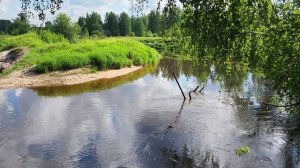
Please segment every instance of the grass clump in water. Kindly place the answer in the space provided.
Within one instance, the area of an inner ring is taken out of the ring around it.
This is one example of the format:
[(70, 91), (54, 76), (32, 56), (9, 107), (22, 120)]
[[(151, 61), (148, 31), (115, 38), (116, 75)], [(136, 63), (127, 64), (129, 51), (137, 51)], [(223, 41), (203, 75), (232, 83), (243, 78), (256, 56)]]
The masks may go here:
[(245, 145), (236, 149), (236, 155), (240, 156), (239, 157), (243, 155), (246, 155), (250, 153), (250, 149), (249, 146)]

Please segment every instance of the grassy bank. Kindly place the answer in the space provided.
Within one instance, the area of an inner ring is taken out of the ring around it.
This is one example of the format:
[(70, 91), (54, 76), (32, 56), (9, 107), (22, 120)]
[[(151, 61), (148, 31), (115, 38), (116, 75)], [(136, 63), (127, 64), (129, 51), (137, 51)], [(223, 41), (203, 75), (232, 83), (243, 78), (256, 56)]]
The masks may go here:
[(65, 70), (83, 67), (94, 67), (100, 70), (107, 69), (116, 69), (132, 65), (142, 65), (153, 64), (159, 61), (160, 56), (156, 50), (141, 43), (133, 39), (117, 38), (93, 39), (82, 39), (75, 43), (69, 43), (61, 36), (52, 33), (46, 32), (39, 34), (32, 32), (27, 34), (18, 36), (6, 36), (0, 39), (0, 51), (18, 47), (27, 47), (31, 49), (29, 54), (21, 60), (20, 64), (27, 66), (34, 66), (34, 70), (37, 72), (42, 73), (58, 70)]

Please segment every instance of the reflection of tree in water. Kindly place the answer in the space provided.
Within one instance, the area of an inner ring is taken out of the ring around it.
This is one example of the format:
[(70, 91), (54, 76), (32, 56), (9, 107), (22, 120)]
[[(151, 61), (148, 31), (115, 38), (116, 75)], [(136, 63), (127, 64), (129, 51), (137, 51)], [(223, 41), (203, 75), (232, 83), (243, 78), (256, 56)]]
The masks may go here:
[(300, 113), (293, 113), (291, 118), (291, 122), (289, 124), (289, 129), (287, 133), (288, 134), (287, 139), (286, 138), (287, 144), (285, 150), (284, 150), (286, 158), (286, 163), (287, 167), (292, 167), (290, 168), (296, 167), (299, 165), (300, 165), (300, 130)]
[(103, 90), (107, 90), (121, 85), (138, 79), (155, 70), (157, 65), (152, 65), (150, 66), (145, 66), (142, 68), (134, 72), (128, 74), (113, 78), (103, 79), (96, 80), (84, 83), (72, 85), (51, 86), (47, 87), (48, 86), (42, 87), (37, 87), (31, 88), (32, 90), (37, 91), (40, 96), (63, 96), (80, 94), (88, 92), (93, 92)]
[[(267, 160), (272, 162), (272, 155), (276, 155), (270, 152), (270, 147), (281, 141), (286, 141), (283, 147), (279, 147), (281, 151), (284, 155), (286, 160), (285, 163), (285, 167), (298, 167), (294, 165), (299, 165), (300, 160), (299, 159), (299, 148), (292, 145), (285, 139), (291, 136), (281, 136), (282, 133), (286, 131), (286, 127), (287, 116), (278, 112), (276, 108), (266, 105), (261, 102), (271, 102), (271, 96), (276, 92), (263, 84), (267, 82), (263, 78), (254, 74), (250, 77), (252, 82), (246, 83), (240, 87), (240, 89), (233, 87), (230, 93), (232, 96), (233, 100), (237, 107), (237, 111), (236, 116), (237, 126), (247, 132), (242, 138), (249, 143), (251, 148), (257, 153), (257, 157), (265, 161)], [(242, 87), (248, 87), (248, 90), (244, 91)]]
[(163, 58), (160, 62), (158, 66), (158, 67), (154, 73), (155, 75), (159, 75), (157, 74), (162, 73), (162, 77), (169, 79), (173, 79), (174, 78), (172, 74), (173, 73), (177, 76), (179, 76), (181, 70), (181, 66), (182, 66), (180, 62), (176, 59), (172, 58)]
[(204, 153), (205, 154), (200, 154), (192, 150), (187, 149), (189, 148), (185, 144), (181, 151), (174, 150), (166, 148), (166, 147), (161, 149), (163, 159), (166, 165), (166, 167), (175, 168), (195, 168), (199, 167), (212, 168), (216, 168), (220, 167), (219, 162), (215, 157), (208, 152)]
[[(251, 77), (251, 83), (242, 81), (240, 85), (236, 84), (232, 85), (231, 91), (230, 93), (234, 101), (238, 108), (237, 117), (238, 125), (243, 129), (247, 130), (253, 134), (258, 134), (262, 131), (265, 133), (270, 134), (274, 133), (274, 128), (282, 125), (277, 117), (278, 115), (275, 109), (265, 105), (261, 102), (270, 102), (270, 96), (275, 92), (272, 90), (266, 90), (266, 86), (263, 84), (265, 80), (261, 77), (253, 75), (249, 77)], [(243, 87), (248, 87), (245, 91)]]
[[(177, 76), (179, 77), (181, 73), (182, 74), (184, 75), (188, 78), (192, 76), (198, 76), (198, 74), (201, 74), (208, 71), (207, 67), (203, 67), (205, 66), (195, 64), (193, 61), (185, 60), (181, 60), (174, 58), (170, 58), (164, 57), (160, 62), (157, 69), (154, 73), (156, 75), (157, 75), (161, 72), (162, 73), (162, 77), (169, 79), (173, 79), (174, 78), (172, 74), (173, 73)], [(207, 78), (207, 72), (205, 77)]]
[(232, 66), (216, 65), (217, 70), (218, 72), (219, 80), (220, 80), (224, 82), (224, 86), (227, 92), (228, 91), (235, 90), (240, 91), (242, 83), (246, 79), (247, 75), (247, 71), (243, 70), (243, 68), (241, 68), (237, 69), (236, 67)]

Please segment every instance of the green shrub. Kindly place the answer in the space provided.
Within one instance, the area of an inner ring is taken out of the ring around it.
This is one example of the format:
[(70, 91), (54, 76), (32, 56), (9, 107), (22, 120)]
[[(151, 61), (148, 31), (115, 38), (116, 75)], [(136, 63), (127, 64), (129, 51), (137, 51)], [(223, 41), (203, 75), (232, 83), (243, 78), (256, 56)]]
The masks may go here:
[(134, 32), (130, 32), (129, 35), (129, 36), (134, 37), (135, 35), (135, 33)]
[(145, 34), (146, 37), (153, 37), (153, 35), (151, 31), (147, 31)]

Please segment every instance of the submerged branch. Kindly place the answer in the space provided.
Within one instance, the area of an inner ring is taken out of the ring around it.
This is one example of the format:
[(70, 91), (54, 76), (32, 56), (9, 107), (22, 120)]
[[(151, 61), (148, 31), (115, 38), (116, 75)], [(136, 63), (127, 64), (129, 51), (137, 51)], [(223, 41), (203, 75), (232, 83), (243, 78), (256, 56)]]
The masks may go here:
[(196, 92), (199, 87), (199, 85), (192, 91), (195, 92)]
[(191, 95), (192, 89), (189, 93), (189, 100), (190, 102), (192, 98)]
[(199, 92), (200, 92), (204, 89), (204, 85), (200, 90)]
[(184, 97), (184, 101), (186, 98), (182, 89), (179, 83), (175, 74), (173, 72), (173, 75), (181, 91), (182, 95)]

